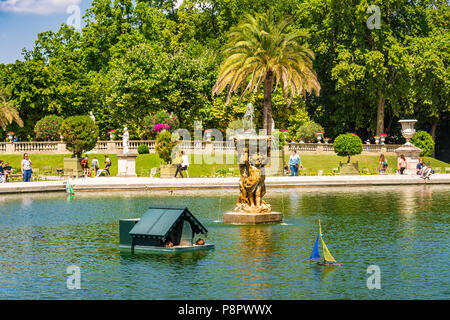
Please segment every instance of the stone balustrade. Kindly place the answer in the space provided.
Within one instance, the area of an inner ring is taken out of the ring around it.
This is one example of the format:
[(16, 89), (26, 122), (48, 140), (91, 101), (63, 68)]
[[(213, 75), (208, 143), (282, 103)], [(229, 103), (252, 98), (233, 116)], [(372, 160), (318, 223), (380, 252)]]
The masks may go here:
[[(334, 154), (334, 148), (333, 144), (329, 143), (287, 143), (287, 151), (295, 150), (300, 153), (323, 154)], [(378, 154), (382, 153), (387, 154), (395, 154), (394, 150), (402, 146), (398, 144), (363, 144), (363, 149), (362, 154)]]
[[(37, 141), (35, 142), (0, 142), (0, 154), (21, 154), (25, 153), (40, 154), (70, 154), (65, 145), (62, 141), (57, 141), (45, 142)], [(233, 141), (184, 141), (178, 146), (179, 150), (184, 150), (188, 153), (207, 152), (235, 153), (235, 147)], [(334, 154), (333, 144), (329, 143), (289, 143), (284, 147), (286, 153), (295, 150), (300, 153), (313, 154)], [(123, 148), (121, 140), (110, 141), (101, 141), (100, 139), (94, 149), (87, 154), (114, 154), (121, 153)], [(395, 154), (394, 150), (401, 146), (396, 144), (364, 144), (362, 154), (378, 154), (382, 153), (389, 154)], [(129, 143), (129, 151), (136, 154), (139, 146), (143, 144), (148, 146), (150, 153), (155, 153), (156, 140), (131, 140)]]

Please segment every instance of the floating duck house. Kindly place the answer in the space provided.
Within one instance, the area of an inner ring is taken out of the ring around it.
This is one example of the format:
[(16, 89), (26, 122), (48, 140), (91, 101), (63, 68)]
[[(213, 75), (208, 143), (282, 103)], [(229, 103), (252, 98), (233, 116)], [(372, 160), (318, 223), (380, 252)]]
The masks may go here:
[(206, 237), (208, 231), (194, 216), (187, 207), (163, 206), (151, 206), (140, 219), (123, 219), (119, 221), (120, 233), (120, 249), (127, 249), (145, 251), (182, 251), (204, 249), (209, 249), (214, 247), (214, 245), (205, 243), (200, 245), (194, 243), (194, 238), (202, 235)]

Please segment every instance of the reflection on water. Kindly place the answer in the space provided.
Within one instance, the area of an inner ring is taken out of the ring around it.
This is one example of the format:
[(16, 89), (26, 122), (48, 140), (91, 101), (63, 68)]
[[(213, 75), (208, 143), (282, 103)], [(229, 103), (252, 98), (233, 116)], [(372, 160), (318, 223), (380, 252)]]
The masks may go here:
[[(450, 186), (423, 185), (419, 186), (278, 189), (270, 190), (266, 197), (273, 209), (284, 213), (284, 222), (280, 224), (253, 226), (231, 226), (222, 224), (222, 214), (234, 208), (237, 192), (232, 190), (178, 192), (174, 195), (164, 191), (92, 192), (78, 193), (74, 196), (58, 193), (0, 195), (0, 298), (9, 299), (449, 299), (449, 272), (447, 267), (449, 254), (449, 220)], [(175, 253), (134, 253), (119, 250), (118, 235), (118, 219), (140, 217), (151, 204), (186, 205), (209, 230), (208, 241), (216, 245), (215, 250)], [(324, 268), (308, 261), (317, 234), (319, 217), (327, 245), (337, 260), (343, 263), (344, 267)], [(382, 290), (366, 289), (367, 267), (373, 264), (381, 267)], [(81, 268), (81, 290), (68, 290), (66, 268), (73, 264)]]

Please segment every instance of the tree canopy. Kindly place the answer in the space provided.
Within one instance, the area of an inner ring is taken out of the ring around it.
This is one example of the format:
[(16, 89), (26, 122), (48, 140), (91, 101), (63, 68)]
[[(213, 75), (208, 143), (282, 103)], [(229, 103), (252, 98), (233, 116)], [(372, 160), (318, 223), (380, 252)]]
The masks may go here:
[[(405, 117), (418, 119), (417, 129), (429, 132), (438, 145), (447, 138), (446, 130), (450, 116), (450, 82), (449, 78), (450, 40), (450, 5), (445, 0), (367, 0), (345, 1), (315, 0), (186, 0), (177, 8), (175, 0), (93, 0), (84, 17), (85, 26), (80, 32), (63, 23), (59, 30), (39, 33), (34, 46), (23, 51), (23, 59), (10, 64), (0, 64), (0, 88), (9, 92), (7, 103), (15, 107), (24, 124), (7, 121), (5, 130), (13, 130), (22, 141), (35, 138), (33, 129), (37, 121), (50, 114), (66, 117), (94, 113), (101, 137), (106, 140), (108, 131), (128, 125), (131, 139), (145, 137), (142, 119), (162, 109), (177, 116), (181, 127), (193, 130), (193, 122), (201, 119), (204, 127), (225, 130), (229, 122), (242, 118), (248, 101), (255, 105), (255, 120), (257, 128), (268, 127), (272, 116), (278, 129), (297, 130), (304, 122), (320, 123), (331, 139), (344, 132), (355, 132), (365, 140), (376, 134), (387, 133), (391, 136), (401, 136), (398, 120)], [(272, 69), (274, 82), (266, 91), (260, 84), (260, 73)], [(212, 95), (226, 89), (237, 95), (228, 97)], [(304, 91), (318, 93), (320, 87), (320, 95), (303, 95)], [(267, 104), (267, 96), (271, 93), (271, 110)], [(370, 24), (379, 17), (379, 25)], [(0, 130), (0, 138), (4, 138), (4, 131)], [(302, 62), (295, 66), (293, 60)]]

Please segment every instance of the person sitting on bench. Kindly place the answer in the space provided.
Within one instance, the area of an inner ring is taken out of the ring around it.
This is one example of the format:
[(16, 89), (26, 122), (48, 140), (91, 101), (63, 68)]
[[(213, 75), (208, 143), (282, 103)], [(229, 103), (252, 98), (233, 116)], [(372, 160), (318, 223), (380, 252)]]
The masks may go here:
[(8, 162), (5, 162), (4, 166), (3, 166), (5, 182), (8, 182), (9, 178), (9, 175), (12, 174), (12, 169), (11, 165), (10, 167)]

